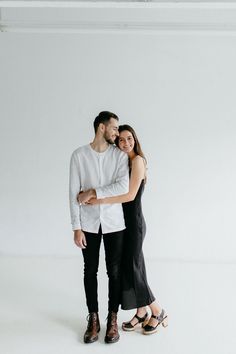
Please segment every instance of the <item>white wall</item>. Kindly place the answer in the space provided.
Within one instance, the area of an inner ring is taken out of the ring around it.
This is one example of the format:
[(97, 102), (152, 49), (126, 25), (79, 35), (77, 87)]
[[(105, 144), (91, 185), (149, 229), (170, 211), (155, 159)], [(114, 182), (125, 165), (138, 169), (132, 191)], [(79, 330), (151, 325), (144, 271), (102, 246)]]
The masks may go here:
[(0, 199), (0, 254), (55, 255), (72, 255), (78, 252), (72, 241), (68, 204), (68, 169), (71, 152), (78, 146), (91, 141), (93, 137), (92, 121), (100, 110), (111, 110), (118, 114), (122, 123), (129, 123), (135, 127), (149, 161), (149, 177), (143, 202), (143, 207), (148, 227), (145, 245), (146, 257), (217, 261), (235, 261), (235, 223), (233, 219), (235, 213), (236, 179), (235, 153), (236, 149), (235, 128), (236, 36), (205, 33), (167, 33), (140, 34), (134, 33), (80, 34), (32, 34), (0, 33), (0, 111), (1, 119), (0, 137), (1, 170)]

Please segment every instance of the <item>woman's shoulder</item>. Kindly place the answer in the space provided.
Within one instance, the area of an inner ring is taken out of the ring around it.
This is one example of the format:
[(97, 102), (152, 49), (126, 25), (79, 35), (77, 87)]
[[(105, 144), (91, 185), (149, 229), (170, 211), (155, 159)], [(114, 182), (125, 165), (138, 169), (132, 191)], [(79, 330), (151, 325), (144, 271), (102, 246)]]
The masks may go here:
[(137, 155), (132, 159), (132, 163), (138, 164), (142, 164), (141, 163), (145, 165), (146, 165), (146, 161), (145, 160), (142, 156), (138, 155)]
[(144, 158), (139, 155), (136, 155), (132, 160), (132, 167), (143, 168), (147, 169), (146, 168), (146, 162)]

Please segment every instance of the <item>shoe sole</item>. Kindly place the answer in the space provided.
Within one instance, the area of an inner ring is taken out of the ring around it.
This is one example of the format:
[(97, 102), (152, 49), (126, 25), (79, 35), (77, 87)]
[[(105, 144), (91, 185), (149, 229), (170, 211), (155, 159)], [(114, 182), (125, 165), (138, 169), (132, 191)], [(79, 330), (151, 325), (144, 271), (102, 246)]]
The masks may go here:
[(122, 330), (129, 332), (134, 331), (137, 326), (135, 326), (131, 328), (126, 328), (126, 327), (122, 325)]
[(143, 334), (146, 335), (153, 334), (157, 332), (158, 330), (158, 326), (159, 328), (161, 324), (163, 328), (166, 328), (168, 325), (168, 316), (166, 316), (163, 320), (163, 321), (158, 324), (154, 330), (150, 331), (145, 331), (144, 329)]
[(142, 328), (149, 322), (150, 318), (147, 318), (144, 322), (138, 323), (131, 328), (127, 328), (126, 329), (125, 324), (122, 324), (122, 330), (129, 332), (133, 331), (137, 328), (141, 327)]
[(115, 343), (119, 341), (120, 337), (117, 338), (112, 341), (111, 342), (108, 338), (107, 340), (105, 336), (104, 340), (106, 344), (111, 344)]
[(146, 335), (150, 335), (155, 333), (159, 330), (156, 328), (155, 330), (147, 332), (144, 331), (143, 334)]
[(85, 340), (84, 338), (84, 343), (86, 344), (90, 344), (96, 342), (98, 340), (98, 336), (96, 337), (92, 340)]

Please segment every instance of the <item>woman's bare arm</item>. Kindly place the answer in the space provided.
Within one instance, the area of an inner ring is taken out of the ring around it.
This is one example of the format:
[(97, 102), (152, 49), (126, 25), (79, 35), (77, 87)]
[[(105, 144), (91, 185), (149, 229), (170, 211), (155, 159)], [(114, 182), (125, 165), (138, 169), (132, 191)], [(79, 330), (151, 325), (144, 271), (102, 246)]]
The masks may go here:
[(129, 192), (125, 194), (119, 196), (113, 197), (109, 197), (101, 199), (91, 199), (88, 203), (92, 205), (101, 204), (106, 204), (123, 203), (131, 201), (135, 199), (137, 193), (142, 180), (144, 178), (145, 174), (145, 167), (143, 158), (139, 156), (137, 156), (133, 159), (132, 164), (132, 166), (130, 179), (129, 184)]

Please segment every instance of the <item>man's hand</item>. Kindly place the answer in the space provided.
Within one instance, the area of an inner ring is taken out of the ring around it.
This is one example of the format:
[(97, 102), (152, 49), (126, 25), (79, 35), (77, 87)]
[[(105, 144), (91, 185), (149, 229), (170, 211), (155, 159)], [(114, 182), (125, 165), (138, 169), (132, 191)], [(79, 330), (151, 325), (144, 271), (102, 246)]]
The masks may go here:
[(74, 241), (76, 245), (82, 249), (85, 249), (87, 245), (86, 240), (86, 238), (84, 232), (81, 230), (75, 230), (74, 233)]
[(77, 199), (80, 204), (85, 204), (92, 198), (96, 198), (96, 191), (93, 189), (89, 189), (89, 190), (82, 192), (81, 192), (77, 195)]

